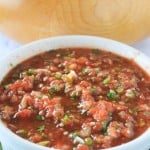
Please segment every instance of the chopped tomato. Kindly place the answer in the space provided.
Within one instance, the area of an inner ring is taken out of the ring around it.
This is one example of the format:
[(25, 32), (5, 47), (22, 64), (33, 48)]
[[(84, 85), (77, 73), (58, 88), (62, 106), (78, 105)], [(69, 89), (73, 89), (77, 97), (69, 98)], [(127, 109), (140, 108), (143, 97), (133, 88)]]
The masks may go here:
[(79, 145), (77, 148), (77, 150), (90, 150), (90, 148), (86, 145)]
[(15, 117), (18, 117), (24, 119), (31, 117), (33, 113), (31, 110), (27, 109), (22, 109), (24, 110), (21, 110), (15, 114)]

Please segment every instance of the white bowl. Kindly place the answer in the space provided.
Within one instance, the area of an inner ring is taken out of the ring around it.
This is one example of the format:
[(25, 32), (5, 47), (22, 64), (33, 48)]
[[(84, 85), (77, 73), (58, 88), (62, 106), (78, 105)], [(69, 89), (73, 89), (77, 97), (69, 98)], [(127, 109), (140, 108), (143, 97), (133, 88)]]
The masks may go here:
[[(44, 39), (28, 44), (14, 51), (4, 58), (5, 59), (0, 60), (0, 82), (3, 78), (8, 72), (12, 67), (12, 63), (14, 66), (30, 57), (45, 51), (50, 51), (48, 50), (54, 49), (70, 47), (80, 47), (95, 48), (102, 49), (104, 50), (113, 52), (125, 57), (132, 59), (138, 64), (150, 75), (150, 59), (146, 56), (140, 52), (131, 47), (121, 43), (108, 39), (98, 37), (86, 36), (61, 36), (63, 37), (59, 37)], [(38, 145), (30, 142), (16, 135), (11, 131), (0, 121), (0, 139), (2, 143), (3, 147), (4, 150), (54, 150), (53, 148), (49, 148), (41, 146)], [(150, 129), (147, 129), (142, 135), (135, 139), (125, 144), (111, 148), (107, 149), (108, 150), (148, 150), (150, 147)]]

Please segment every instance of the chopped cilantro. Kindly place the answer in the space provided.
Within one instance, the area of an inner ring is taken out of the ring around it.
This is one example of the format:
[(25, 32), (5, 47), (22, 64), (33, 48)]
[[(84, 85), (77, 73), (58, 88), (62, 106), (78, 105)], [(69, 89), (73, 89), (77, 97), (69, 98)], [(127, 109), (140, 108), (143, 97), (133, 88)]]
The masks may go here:
[(114, 99), (118, 97), (117, 93), (113, 90), (111, 88), (107, 94), (108, 99)]
[(56, 73), (55, 76), (56, 79), (61, 79), (62, 75), (60, 73)]
[(105, 132), (106, 132), (108, 124), (109, 124), (109, 121), (107, 120), (105, 120), (101, 122), (102, 126), (102, 131)]
[(19, 79), (20, 75), (19, 73), (14, 73), (12, 76), (12, 78), (16, 80)]
[(60, 56), (61, 58), (66, 57), (70, 55), (70, 52), (67, 51), (60, 54)]
[(105, 85), (109, 84), (110, 82), (110, 77), (109, 76), (105, 78), (102, 83)]
[(85, 138), (85, 144), (89, 146), (92, 146), (93, 144), (93, 142), (92, 138), (88, 137), (89, 138)]
[(72, 100), (73, 98), (73, 100), (76, 99), (79, 95), (79, 91), (73, 91), (70, 96)]
[(96, 93), (97, 89), (96, 87), (91, 87), (90, 89), (93, 94)]
[(78, 136), (78, 132), (76, 131), (75, 130), (72, 134), (72, 138), (76, 138)]
[(35, 85), (38, 84), (38, 80), (37, 77), (34, 77), (34, 83)]
[(56, 87), (51, 87), (50, 89), (50, 93), (56, 93), (57, 91)]
[(6, 90), (9, 86), (9, 83), (5, 82), (6, 83), (2, 83), (3, 86)]
[(50, 100), (52, 97), (52, 95), (48, 93), (47, 95)]
[(116, 89), (117, 93), (120, 94), (124, 91), (124, 87), (121, 85), (119, 85)]
[(45, 120), (44, 116), (39, 115), (35, 117), (37, 118), (36, 119), (40, 121), (44, 121)]
[(90, 70), (88, 69), (90, 68), (83, 68), (82, 71), (83, 74), (88, 74)]
[(45, 130), (45, 126), (43, 124), (42, 126), (39, 126), (35, 129), (39, 132), (43, 132)]
[(69, 115), (67, 114), (65, 114), (63, 118), (61, 120), (64, 125), (68, 124), (70, 120)]
[(38, 99), (42, 99), (43, 96), (41, 95), (37, 95), (36, 98)]
[(34, 74), (34, 70), (32, 69), (28, 69), (26, 72), (27, 75), (30, 76)]
[(93, 49), (92, 52), (93, 54), (98, 55), (100, 54), (100, 51), (97, 49)]

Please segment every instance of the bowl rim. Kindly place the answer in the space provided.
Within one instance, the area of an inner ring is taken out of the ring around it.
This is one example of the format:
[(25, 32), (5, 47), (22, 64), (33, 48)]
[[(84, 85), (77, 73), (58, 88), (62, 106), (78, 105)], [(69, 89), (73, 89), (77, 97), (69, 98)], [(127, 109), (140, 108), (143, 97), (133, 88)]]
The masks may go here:
[[(88, 46), (84, 46), (82, 47), (92, 48), (93, 43), (92, 42), (97, 41), (93, 44), (98, 45), (102, 43), (103, 41), (102, 48), (98, 47), (96, 48), (116, 53), (116, 48), (117, 50), (121, 49), (120, 55), (124, 57), (131, 58), (127, 56), (132, 56), (131, 59), (134, 59), (136, 62), (138, 58), (139, 59), (141, 63), (141, 58), (143, 59), (144, 57), (144, 63), (149, 65), (144, 68), (137, 61), (136, 63), (142, 68), (150, 75), (150, 63), (148, 62), (150, 59), (146, 55), (139, 51), (127, 45), (117, 41), (106, 38), (93, 36), (73, 35), (69, 35), (67, 36), (61, 36), (43, 39), (36, 41), (30, 43), (20, 47), (10, 53), (6, 56), (1, 59), (0, 62), (0, 71), (3, 67), (4, 70), (4, 65), (8, 60), (8, 62), (12, 61), (9, 59), (13, 56), (17, 56), (15, 57), (21, 56), (22, 52), (26, 52), (28, 53), (30, 49), (31, 51), (29, 55), (35, 56), (34, 55), (38, 55), (41, 51), (43, 52), (48, 50), (46, 46), (51, 46), (50, 44), (54, 44), (54, 47), (57, 47), (62, 48), (59, 43), (61, 40), (64, 49), (65, 45), (70, 45), (68, 44), (70, 43), (66, 44), (66, 41), (76, 41), (74, 44), (78, 42), (82, 44), (83, 41), (91, 41), (91, 46), (90, 47), (90, 42)], [(30, 145), (30, 146), (39, 150), (55, 150), (57, 149), (44, 147), (34, 143), (30, 142), (27, 140), (22, 138), (14, 133), (8, 128), (0, 121), (0, 127), (4, 133), (8, 136), (14, 141), (18, 141), (17, 143)], [(141, 143), (141, 140), (147, 137), (150, 133), (150, 128), (148, 128), (145, 132), (138, 137), (126, 143), (116, 146), (109, 148), (106, 149), (109, 150), (117, 150), (123, 147), (127, 147), (131, 145), (138, 143), (136, 142)], [(20, 58), (13, 64), (15, 65), (22, 62), (20, 60), (22, 59), (22, 61), (26, 59), (24, 59)], [(6, 64), (10, 66), (4, 71), (12, 69), (10, 68), (12, 67), (8, 64)], [(73, 47), (81, 47), (79, 46), (72, 46)], [(1, 81), (3, 77), (1, 77), (0, 81)], [(28, 58), (32, 57), (30, 56), (30, 57), (26, 56)], [(70, 47), (70, 46), (66, 46), (66, 47)], [(38, 48), (38, 52), (37, 54), (37, 50)], [(124, 53), (125, 51), (126, 49), (126, 53)], [(95, 43), (100, 42), (97, 44)], [(46, 44), (48, 44), (50, 45), (46, 45)], [(6, 75), (6, 73), (3, 74)], [(93, 47), (94, 48), (97, 46)], [(34, 54), (31, 53), (33, 52)], [(13, 57), (12, 60), (14, 59)]]

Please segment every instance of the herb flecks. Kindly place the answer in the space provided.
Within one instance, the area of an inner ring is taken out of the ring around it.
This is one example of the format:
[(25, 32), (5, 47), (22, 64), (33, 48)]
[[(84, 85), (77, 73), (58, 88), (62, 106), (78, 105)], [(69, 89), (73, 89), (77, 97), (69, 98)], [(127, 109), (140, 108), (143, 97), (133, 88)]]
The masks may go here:
[(93, 49), (92, 52), (93, 54), (98, 55), (100, 54), (100, 51), (97, 49)]

